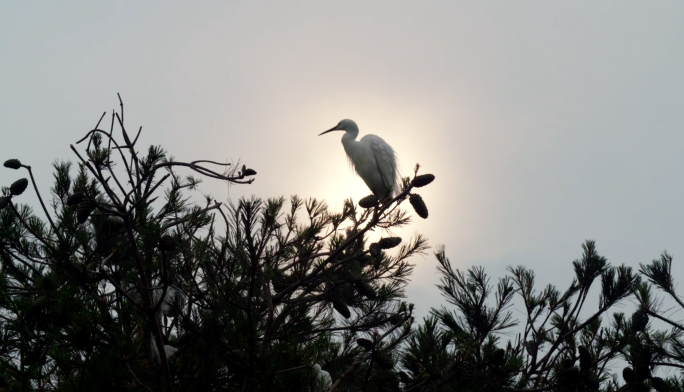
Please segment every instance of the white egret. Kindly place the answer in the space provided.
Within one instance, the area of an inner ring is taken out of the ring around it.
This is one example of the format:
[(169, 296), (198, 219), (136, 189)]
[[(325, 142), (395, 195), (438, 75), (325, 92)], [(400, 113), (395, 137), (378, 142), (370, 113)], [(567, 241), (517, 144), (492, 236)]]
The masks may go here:
[(378, 200), (382, 200), (386, 197), (392, 197), (397, 190), (397, 172), (396, 155), (391, 146), (378, 136), (369, 134), (356, 141), (359, 131), (357, 124), (351, 119), (343, 119), (334, 127), (320, 134), (318, 136), (334, 131), (346, 131), (342, 138), (342, 143), (349, 160), (356, 172), (364, 181)]
[[(161, 361), (154, 336), (152, 333), (150, 336), (150, 348), (152, 356), (152, 359), (155, 365), (159, 366), (161, 363)], [(164, 350), (166, 354), (167, 359), (171, 358), (176, 352), (177, 348), (173, 346), (169, 345), (164, 345)]]
[[(157, 312), (157, 316), (161, 315), (173, 317), (178, 316), (176, 310), (173, 305), (175, 301), (180, 307), (184, 306), (186, 299), (185, 294), (181, 291), (172, 286), (168, 286), (164, 300)], [(142, 297), (135, 286), (136, 285), (130, 284), (126, 287), (126, 291), (131, 298), (137, 303), (142, 304)], [(152, 303), (157, 304), (163, 291), (162, 287), (152, 290)]]
[[(332, 387), (332, 379), (329, 372), (322, 370), (321, 366), (317, 363), (313, 365), (313, 367), (317, 374), (316, 377), (316, 384), (320, 387), (324, 388), (326, 390)], [(315, 388), (318, 389), (320, 388)]]

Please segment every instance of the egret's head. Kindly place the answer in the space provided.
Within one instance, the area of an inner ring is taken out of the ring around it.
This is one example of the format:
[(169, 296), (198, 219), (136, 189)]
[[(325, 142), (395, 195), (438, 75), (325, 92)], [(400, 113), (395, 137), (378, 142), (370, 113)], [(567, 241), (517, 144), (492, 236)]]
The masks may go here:
[(329, 132), (336, 131), (349, 131), (358, 133), (358, 127), (356, 123), (352, 120), (350, 119), (343, 119), (334, 127), (326, 131), (319, 134), (319, 136)]

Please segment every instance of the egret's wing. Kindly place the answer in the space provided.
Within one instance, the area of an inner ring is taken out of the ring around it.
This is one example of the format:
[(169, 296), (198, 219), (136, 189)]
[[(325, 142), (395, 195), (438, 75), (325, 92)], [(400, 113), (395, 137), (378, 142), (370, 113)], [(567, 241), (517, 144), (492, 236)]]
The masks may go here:
[(375, 135), (366, 135), (360, 141), (367, 141), (371, 147), (379, 172), (382, 177), (385, 187), (392, 187), (392, 191), (391, 194), (395, 194), (397, 190), (397, 172), (396, 155), (392, 147), (381, 138)]

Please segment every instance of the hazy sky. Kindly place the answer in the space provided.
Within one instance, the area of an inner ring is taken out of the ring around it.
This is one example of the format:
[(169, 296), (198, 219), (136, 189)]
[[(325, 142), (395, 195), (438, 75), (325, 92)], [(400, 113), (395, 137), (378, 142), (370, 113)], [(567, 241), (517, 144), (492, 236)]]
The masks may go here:
[[(581, 242), (591, 237), (612, 264), (648, 262), (666, 249), (675, 255), (675, 275), (683, 282), (684, 188), (684, 3), (675, 1), (565, 2), (517, 1), (389, 1), (185, 2), (3, 2), (0, 6), (0, 161), (15, 157), (32, 166), (45, 193), (51, 184), (51, 161), (75, 158), (68, 147), (94, 126), (101, 113), (117, 107), (117, 91), (124, 97), (128, 127), (143, 126), (142, 145), (161, 144), (178, 159), (241, 160), (260, 173), (253, 185), (230, 188), (219, 182), (206, 182), (201, 190), (223, 200), (253, 194), (262, 197), (297, 194), (325, 199), (338, 210), (346, 197), (359, 198), (369, 193), (363, 182), (349, 171), (339, 134), (316, 136), (343, 118), (355, 119), (363, 133), (377, 133), (396, 149), (406, 175), (417, 162), (438, 179), (421, 193), (432, 215), (426, 220), (419, 219), (400, 234), (425, 233), (433, 245), (446, 244), (448, 256), (462, 268), (482, 264), (494, 278), (503, 275), (508, 264), (524, 264), (536, 269), (541, 285), (551, 282), (566, 286), (572, 275), (571, 261), (581, 256)], [(417, 266), (407, 293), (421, 315), (444, 302), (434, 286), (438, 278), (434, 256), (413, 259)], [(19, 177), (16, 171), (0, 170), (0, 184), (7, 186)]]

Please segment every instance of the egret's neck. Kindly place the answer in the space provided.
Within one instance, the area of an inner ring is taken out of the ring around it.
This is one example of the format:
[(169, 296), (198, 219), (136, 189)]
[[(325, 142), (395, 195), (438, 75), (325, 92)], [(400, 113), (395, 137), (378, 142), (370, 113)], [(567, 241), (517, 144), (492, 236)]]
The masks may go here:
[(358, 128), (354, 127), (354, 128), (346, 130), (345, 134), (342, 137), (342, 144), (346, 146), (353, 143), (356, 139), (358, 135), (359, 132)]

